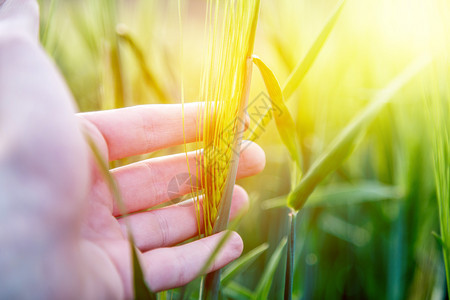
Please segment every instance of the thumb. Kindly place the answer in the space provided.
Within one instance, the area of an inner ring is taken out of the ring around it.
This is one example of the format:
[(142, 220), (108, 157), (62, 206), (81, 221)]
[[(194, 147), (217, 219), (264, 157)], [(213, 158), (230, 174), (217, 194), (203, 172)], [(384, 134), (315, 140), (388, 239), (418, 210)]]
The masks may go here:
[(0, 0), (0, 35), (6, 34), (24, 34), (36, 41), (38, 40), (39, 28), (39, 8), (36, 0)]

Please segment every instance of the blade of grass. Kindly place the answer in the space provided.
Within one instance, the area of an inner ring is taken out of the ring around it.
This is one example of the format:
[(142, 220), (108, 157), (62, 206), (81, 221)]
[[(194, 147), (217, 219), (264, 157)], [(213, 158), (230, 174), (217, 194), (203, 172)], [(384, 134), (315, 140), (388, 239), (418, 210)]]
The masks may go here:
[(155, 300), (157, 299), (156, 294), (151, 291), (149, 287), (146, 283), (143, 271), (139, 259), (135, 245), (134, 240), (131, 234), (129, 240), (129, 245), (132, 253), (133, 275), (133, 281), (134, 299), (142, 299), (142, 300), (146, 299)]
[[(432, 152), (437, 203), (439, 216), (440, 235), (434, 235), (442, 245), (442, 250), (445, 268), (447, 287), (447, 293), (450, 293), (450, 187), (450, 90), (450, 77), (448, 73), (448, 68), (450, 65), (448, 58), (444, 58), (440, 65), (434, 65), (431, 77), (432, 85), (427, 101), (428, 116), (431, 124)], [(440, 81), (439, 74), (443, 74)]]
[[(136, 250), (134, 239), (127, 223), (126, 225), (129, 239), (129, 244), (132, 256), (133, 280), (134, 299), (156, 299), (156, 294), (151, 291), (145, 280), (140, 262)], [(119, 208), (119, 209), (123, 215), (126, 211), (122, 196), (114, 179), (110, 172), (107, 164), (93, 140), (88, 134), (85, 134), (85, 138), (93, 154), (97, 164), (98, 165), (103, 177), (106, 181)]]
[(161, 103), (170, 103), (169, 97), (160, 85), (155, 75), (148, 66), (146, 58), (142, 49), (138, 43), (135, 38), (130, 32), (127, 26), (123, 24), (119, 24), (116, 28), (116, 32), (119, 38), (123, 41), (129, 46), (138, 62), (138, 65), (140, 69), (147, 86), (155, 92)]
[(195, 299), (199, 299), (199, 295), (197, 293), (197, 297), (193, 296), (190, 296), (196, 291), (200, 292), (199, 291), (199, 288), (201, 285), (202, 278), (199, 278), (198, 276), (198, 278), (192, 281), (180, 288), (178, 295), (178, 297), (174, 299), (176, 299), (183, 300), (195, 298)]
[(266, 242), (250, 251), (246, 254), (238, 259), (227, 267), (224, 271), (222, 275), (221, 282), (222, 286), (225, 286), (230, 283), (233, 278), (238, 274), (242, 272), (252, 264), (264, 251), (268, 249), (269, 246)]
[(53, 20), (55, 9), (56, 4), (56, 0), (51, 0), (49, 9), (48, 14), (46, 18), (46, 22), (42, 35), (41, 39), (41, 43), (47, 50), (48, 45), (48, 41), (49, 29)]
[(343, 219), (330, 213), (322, 213), (318, 221), (318, 225), (321, 230), (338, 238), (342, 240), (350, 243), (358, 247), (366, 245), (369, 241), (370, 237), (370, 233), (365, 229), (359, 226), (354, 225)]
[(225, 295), (230, 297), (233, 299), (251, 299), (255, 296), (254, 295), (251, 290), (233, 281), (228, 284), (228, 286), (224, 288), (224, 293)]
[(328, 38), (328, 37), (335, 25), (345, 5), (346, 0), (341, 0), (337, 5), (334, 11), (331, 15), (323, 28), (310, 48), (305, 56), (298, 64), (294, 70), (290, 75), (283, 87), (283, 94), (287, 100), (299, 86), (303, 80), (305, 76), (313, 64)]
[(105, 73), (103, 76), (107, 79), (105, 83), (106, 84), (105, 89), (109, 89), (108, 83), (112, 85), (114, 102), (114, 108), (119, 108), (124, 107), (126, 103), (123, 65), (121, 61), (121, 52), (115, 30), (117, 23), (117, 13), (118, 13), (116, 1), (104, 0), (100, 2), (101, 6), (98, 12), (100, 14), (99, 18), (102, 22), (104, 33), (104, 37), (107, 42), (106, 44), (108, 64), (107, 65), (109, 68), (104, 71)]
[[(231, 234), (232, 230), (236, 228), (239, 222), (243, 215), (241, 215), (236, 218), (230, 226), (229, 230), (225, 231), (225, 234), (222, 236), (217, 245), (200, 271), (199, 276), (207, 272), (208, 269), (212, 264), (214, 260), (217, 256), (225, 244)], [(217, 290), (213, 291), (216, 293), (215, 298), (210, 298), (213, 297), (211, 290), (207, 290), (211, 287), (204, 286), (207, 284), (206, 279), (209, 275), (214, 274), (219, 274), (212, 277), (215, 279), (216, 277), (220, 284), (220, 269), (206, 275), (202, 282), (202, 287), (200, 290), (200, 299), (217, 299), (219, 290), (219, 285), (217, 285)]]
[(367, 182), (361, 182), (355, 185), (347, 184), (334, 184), (318, 190), (312, 194), (305, 207), (330, 207), (342, 205), (350, 205), (384, 200), (389, 199), (399, 199), (404, 195), (398, 187), (384, 184), (379, 182), (373, 182), (369, 181)]
[[(361, 182), (354, 185), (346, 184), (334, 184), (324, 187), (318, 187), (311, 195), (308, 201), (305, 205), (305, 208), (322, 207), (332, 207), (344, 205), (355, 205), (363, 203), (381, 201), (391, 199), (399, 199), (404, 196), (402, 192), (398, 187), (384, 184), (379, 182), (368, 181), (366, 182)], [(271, 209), (285, 206), (288, 194), (264, 201), (261, 205), (263, 209)]]
[(92, 57), (93, 61), (98, 61), (101, 51), (100, 50), (100, 44), (97, 37), (98, 34), (93, 31), (96, 29), (91, 22), (89, 22), (88, 14), (85, 7), (85, 9), (72, 9), (71, 13), (72, 15), (71, 19), (82, 42), (88, 50), (90, 56)]
[[(334, 27), (344, 7), (346, 0), (341, 0), (338, 4), (319, 34), (311, 46), (302, 60), (297, 65), (293, 71), (292, 71), (283, 87), (282, 92), (285, 100), (288, 100), (299, 86), (309, 70), (315, 61), (323, 46), (327, 40), (329, 35)], [(268, 110), (268, 112), (264, 113), (258, 122), (251, 131), (253, 133), (249, 138), (250, 140), (254, 140), (262, 134), (264, 128), (273, 117)]]
[(301, 168), (301, 150), (295, 123), (286, 105), (285, 106), (283, 95), (279, 84), (274, 74), (260, 58), (255, 55), (252, 56), (253, 61), (258, 68), (261, 74), (272, 103), (272, 106), (275, 106), (282, 112), (278, 113), (273, 113), (275, 120), (277, 129), (282, 140), (289, 152), (292, 159), (297, 165), (300, 170)]
[(299, 184), (290, 194), (288, 198), (288, 205), (296, 210), (300, 210), (304, 205), (311, 194), (320, 182), (333, 171), (337, 169), (353, 150), (356, 146), (356, 142), (360, 136), (364, 133), (368, 126), (375, 118), (397, 92), (427, 65), (431, 62), (429, 56), (424, 56), (417, 59), (407, 67), (383, 89), (377, 94), (369, 105), (347, 125), (325, 151), (316, 161), (311, 167), (302, 179)]
[(445, 242), (444, 242), (442, 238), (437, 232), (434, 231), (430, 233), (435, 237), (435, 238), (438, 243), (441, 247), (446, 248)]
[(256, 288), (253, 300), (254, 299), (267, 299), (270, 289), (272, 282), (271, 278), (272, 278), (279, 263), (283, 254), (284, 248), (287, 242), (287, 238), (285, 236), (279, 244), (272, 255), (266, 267)]

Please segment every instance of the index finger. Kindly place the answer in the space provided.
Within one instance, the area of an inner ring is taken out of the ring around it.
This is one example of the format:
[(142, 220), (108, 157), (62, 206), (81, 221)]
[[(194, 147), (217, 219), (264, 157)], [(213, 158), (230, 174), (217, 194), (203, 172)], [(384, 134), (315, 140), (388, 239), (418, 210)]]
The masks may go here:
[[(184, 121), (183, 118), (183, 109), (182, 104), (158, 104), (142, 105), (125, 108), (84, 113), (77, 114), (78, 116), (87, 120), (97, 128), (105, 140), (108, 150), (108, 157), (110, 161), (126, 157), (143, 154), (181, 144), (193, 142), (201, 138), (202, 130), (201, 120), (205, 117), (204, 104), (200, 102), (192, 103), (184, 104)], [(248, 127), (249, 119), (247, 115), (245, 120), (237, 119), (238, 122), (245, 122), (245, 128)], [(206, 112), (211, 115), (209, 118), (214, 119), (214, 110)]]
[(184, 105), (184, 122), (183, 118), (182, 104), (161, 104), (143, 105), (125, 108), (94, 112), (82, 113), (78, 115), (94, 124), (103, 136), (108, 146), (109, 161), (135, 155), (143, 154), (184, 143), (184, 133), (187, 142), (194, 142), (198, 133), (198, 121), (203, 111), (203, 105), (200, 103), (190, 103)]

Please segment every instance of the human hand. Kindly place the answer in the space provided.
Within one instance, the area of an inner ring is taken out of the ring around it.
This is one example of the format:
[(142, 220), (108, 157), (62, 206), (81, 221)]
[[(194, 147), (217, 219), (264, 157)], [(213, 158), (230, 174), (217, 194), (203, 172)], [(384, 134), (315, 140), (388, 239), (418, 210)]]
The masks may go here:
[[(129, 223), (138, 248), (141, 252), (140, 258), (148, 285), (156, 291), (183, 285), (196, 277), (220, 239), (222, 233), (179, 246), (174, 246), (198, 233), (194, 206), (175, 205), (118, 219), (120, 212), (104, 179), (100, 173), (83, 136), (83, 131), (90, 135), (105, 160), (112, 160), (153, 151), (183, 143), (181, 105), (154, 105), (74, 115), (75, 110), (71, 96), (63, 80), (38, 43), (37, 38), (37, 4), (32, 0), (0, 2), (0, 199), (0, 297), (41, 298), (107, 299), (132, 297), (132, 275), (130, 251), (124, 223)], [(179, 174), (188, 172), (184, 153), (148, 160), (111, 170), (123, 197), (127, 211), (134, 212), (171, 200), (166, 188), (170, 179)], [(262, 170), (264, 163), (264, 152), (252, 143), (241, 154), (238, 177), (250, 176)], [(240, 255), (243, 245), (239, 236), (234, 232), (217, 257), (209, 271), (222, 267)], [(197, 104), (190, 104), (185, 106), (185, 120), (186, 140), (195, 140)], [(232, 216), (247, 205), (248, 197), (242, 188), (236, 187), (233, 195)], [(196, 157), (190, 153), (191, 167)], [(190, 192), (187, 188), (179, 193)]]
[[(194, 205), (174, 205), (164, 208), (136, 214), (117, 220), (121, 213), (110, 192), (104, 179), (93, 163), (92, 168), (92, 184), (89, 197), (90, 207), (87, 218), (88, 222), (83, 228), (83, 237), (103, 249), (116, 265), (128, 295), (131, 289), (131, 271), (128, 243), (126, 236), (126, 224), (130, 224), (137, 248), (143, 252), (141, 259), (149, 283), (152, 289), (157, 291), (183, 285), (196, 278), (222, 236), (222, 233), (177, 247), (167, 248), (195, 236), (198, 231)], [(184, 143), (181, 105), (149, 105), (116, 110), (80, 114), (86, 129), (95, 141), (103, 156), (113, 160), (156, 150)], [(146, 160), (111, 170), (121, 192), (127, 212), (136, 212), (170, 200), (175, 196), (168, 192), (169, 183), (176, 175), (190, 173), (195, 175), (196, 153), (191, 151), (188, 155), (191, 169), (189, 173), (185, 153)], [(253, 175), (262, 170), (265, 160), (264, 153), (255, 143), (248, 143), (243, 149), (238, 170), (238, 178)], [(239, 256), (242, 250), (242, 239), (234, 232), (209, 271), (220, 268)], [(196, 141), (198, 104), (187, 104), (185, 108), (185, 133), (187, 142)], [(247, 206), (248, 196), (242, 188), (236, 186), (233, 195), (231, 217)], [(190, 185), (181, 186), (176, 194), (182, 195), (190, 192)]]

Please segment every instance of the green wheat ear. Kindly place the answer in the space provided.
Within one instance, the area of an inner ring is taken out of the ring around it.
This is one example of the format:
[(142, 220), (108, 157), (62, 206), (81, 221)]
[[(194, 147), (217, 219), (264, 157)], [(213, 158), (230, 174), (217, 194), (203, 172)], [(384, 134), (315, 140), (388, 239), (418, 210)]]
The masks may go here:
[[(199, 120), (196, 145), (198, 150), (196, 170), (192, 177), (199, 178), (199, 182), (203, 205), (200, 212), (200, 205), (196, 205), (199, 225), (199, 232), (203, 231), (206, 236), (222, 231), (227, 228), (232, 196), (235, 182), (242, 138), (244, 129), (245, 111), (249, 97), (252, 67), (252, 55), (260, 4), (259, 0), (244, 0), (216, 1), (207, 0), (205, 31), (208, 35), (208, 44), (200, 84), (200, 100), (203, 104), (203, 112), (198, 112), (197, 120)], [(202, 294), (205, 299), (217, 299), (220, 280), (220, 270), (208, 275), (205, 279)], [(196, 192), (196, 203), (200, 201), (200, 192)]]
[[(241, 141), (244, 128), (245, 110), (249, 93), (252, 67), (251, 63), (259, 6), (259, 0), (244, 1), (211, 1), (207, 1), (205, 31), (208, 36), (208, 43), (202, 73), (200, 85), (200, 99), (203, 104), (203, 111), (209, 113), (198, 112), (198, 130), (196, 143), (199, 150), (197, 154), (198, 158), (194, 176), (199, 179), (203, 201), (203, 208), (199, 215), (203, 221), (201, 230), (207, 236), (225, 229), (228, 221), (229, 208), (236, 175)], [(198, 201), (200, 196), (199, 192), (196, 196)]]

